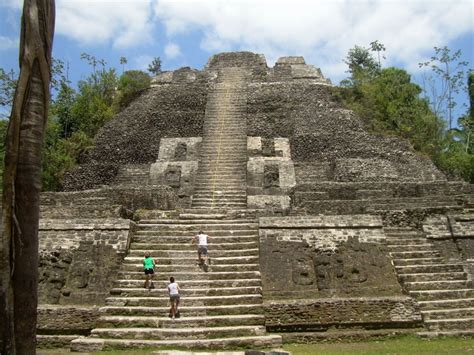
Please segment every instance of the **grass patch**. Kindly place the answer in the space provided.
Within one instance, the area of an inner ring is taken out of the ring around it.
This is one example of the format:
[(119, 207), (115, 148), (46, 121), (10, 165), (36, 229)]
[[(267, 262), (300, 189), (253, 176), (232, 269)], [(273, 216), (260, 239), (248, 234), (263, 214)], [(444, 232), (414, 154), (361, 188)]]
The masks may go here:
[(338, 342), (311, 344), (286, 344), (282, 347), (294, 355), (327, 354), (363, 354), (372, 355), (387, 354), (474, 354), (474, 338), (449, 337), (430, 339), (426, 339), (413, 336), (404, 336), (402, 337), (379, 340), (355, 342)]

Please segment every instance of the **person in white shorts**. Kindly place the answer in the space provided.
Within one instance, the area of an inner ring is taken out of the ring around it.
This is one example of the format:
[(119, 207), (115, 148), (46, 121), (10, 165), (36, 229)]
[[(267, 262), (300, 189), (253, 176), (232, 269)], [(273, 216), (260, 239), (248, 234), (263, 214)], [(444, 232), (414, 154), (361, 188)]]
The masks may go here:
[(177, 282), (176, 283), (174, 277), (170, 277), (170, 283), (167, 288), (168, 288), (169, 295), (170, 299), (170, 309), (169, 316), (174, 319), (175, 317), (179, 317), (178, 304), (179, 306), (180, 296), (180, 288)]
[(208, 260), (208, 240), (209, 236), (201, 231), (199, 231), (198, 235), (194, 236), (193, 239), (193, 243), (197, 243), (198, 249), (198, 260), (200, 264), (207, 264)]

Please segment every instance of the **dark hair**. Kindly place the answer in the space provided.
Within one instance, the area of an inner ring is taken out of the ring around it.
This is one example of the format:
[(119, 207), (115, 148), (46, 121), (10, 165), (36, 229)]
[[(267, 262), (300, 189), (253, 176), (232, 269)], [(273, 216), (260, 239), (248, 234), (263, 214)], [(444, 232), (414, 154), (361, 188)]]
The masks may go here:
[(172, 283), (176, 282), (175, 281), (174, 277), (170, 277), (170, 282)]
[(198, 234), (203, 234), (203, 231), (201, 229)]

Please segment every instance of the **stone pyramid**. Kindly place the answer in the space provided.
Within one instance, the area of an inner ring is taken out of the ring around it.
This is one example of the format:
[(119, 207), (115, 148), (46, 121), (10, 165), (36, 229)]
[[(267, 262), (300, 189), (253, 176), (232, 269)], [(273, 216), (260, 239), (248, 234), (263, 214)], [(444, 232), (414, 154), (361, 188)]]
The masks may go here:
[[(397, 138), (370, 135), (362, 120), (333, 99), (331, 84), (316, 67), (306, 64), (302, 57), (283, 57), (270, 69), (263, 56), (245, 51), (212, 55), (203, 71), (186, 68), (157, 75), (151, 88), (107, 124), (96, 137), (95, 146), (82, 165), (67, 175), (64, 192), (42, 194), (40, 294), (38, 341), (40, 345), (66, 345), (79, 352), (113, 348), (144, 348), (231, 349), (245, 347), (277, 348), (283, 341), (304, 342), (335, 338), (361, 338), (409, 333), (427, 336), (474, 333), (474, 208), (473, 186), (461, 181), (449, 181), (428, 159), (417, 154), (408, 143)], [(211, 264), (207, 270), (196, 264), (196, 251), (189, 241), (201, 229), (210, 235)], [(173, 275), (182, 287), (181, 319), (169, 319), (166, 281)], [(147, 251), (157, 260), (154, 290), (143, 289), (142, 257)]]

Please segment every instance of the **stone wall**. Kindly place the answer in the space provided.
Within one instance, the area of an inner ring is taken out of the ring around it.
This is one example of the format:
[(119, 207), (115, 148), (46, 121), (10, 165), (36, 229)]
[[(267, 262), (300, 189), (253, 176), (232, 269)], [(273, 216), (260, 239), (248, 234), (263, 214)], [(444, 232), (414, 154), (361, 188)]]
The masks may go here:
[(165, 85), (159, 85), (148, 90), (103, 127), (95, 138), (95, 147), (84, 159), (84, 163), (66, 175), (64, 182), (64, 189), (69, 191), (88, 189), (111, 183), (117, 174), (119, 167), (128, 164), (143, 164), (155, 162), (158, 156), (160, 138), (165, 137), (186, 137), (201, 136), (205, 111), (208, 88), (207, 82), (197, 80), (191, 83), (176, 83)]
[(427, 238), (432, 242), (443, 257), (448, 260), (461, 260), (465, 263), (470, 280), (474, 280), (474, 214), (451, 214), (447, 215), (440, 215), (432, 216), (426, 219), (423, 224), (423, 230), (426, 234)]
[(422, 319), (416, 303), (410, 297), (375, 297), (353, 298), (332, 298), (309, 300), (285, 301), (270, 301), (264, 303), (266, 326), (268, 331), (323, 331), (333, 328), (347, 328), (370, 329), (409, 327), (420, 326)]
[(469, 205), (469, 195), (473, 193), (472, 186), (466, 183), (441, 181), (431, 182), (359, 182), (336, 182), (330, 181), (320, 182), (316, 181), (312, 183), (299, 184), (290, 192), (292, 208), (303, 210), (309, 214), (329, 213), (334, 214), (380, 214), (384, 216), (384, 221), (390, 225), (407, 225), (421, 227), (421, 223), (426, 216), (436, 213), (444, 213), (450, 211), (457, 211)]
[(165, 185), (171, 187), (179, 198), (181, 207), (189, 207), (191, 204), (191, 198), (193, 193), (195, 177), (198, 167), (200, 149), (202, 137), (190, 137), (186, 138), (161, 138), (159, 155), (157, 161), (150, 166), (150, 183), (156, 185)]
[(247, 207), (253, 209), (261, 209), (279, 211), (282, 213), (288, 213), (290, 206), (289, 192), (296, 184), (295, 174), (288, 139), (284, 138), (277, 138), (271, 139), (259, 137), (248, 137), (247, 144), (248, 161), (247, 164)]
[(385, 240), (381, 218), (374, 216), (357, 215), (351, 216), (260, 217), (260, 264), (264, 296), (268, 299), (296, 298), (353, 297), (402, 295), (402, 291), (386, 249), (383, 244)]
[(39, 277), (39, 304), (102, 304), (107, 296), (119, 269), (121, 263), (129, 246), (131, 233), (134, 227), (134, 222), (123, 219), (77, 219), (71, 220), (65, 219), (53, 220), (41, 219), (39, 226), (39, 244), (40, 254)]
[(384, 181), (389, 180), (415, 181), (422, 180), (429, 181), (445, 179), (444, 175), (437, 170), (431, 161), (416, 154), (408, 143), (396, 137), (385, 137), (372, 135), (367, 132), (362, 121), (350, 111), (346, 110), (332, 98), (331, 90), (327, 86), (317, 82), (290, 81), (274, 83), (254, 83), (248, 87), (248, 97), (247, 123), (249, 135), (267, 137), (280, 136), (290, 138), (293, 161), (329, 162), (335, 165), (333, 181)]
[(38, 319), (37, 334), (52, 334), (67, 335), (71, 334), (78, 335), (89, 335), (99, 317), (99, 307), (71, 306), (40, 305), (38, 308)]

